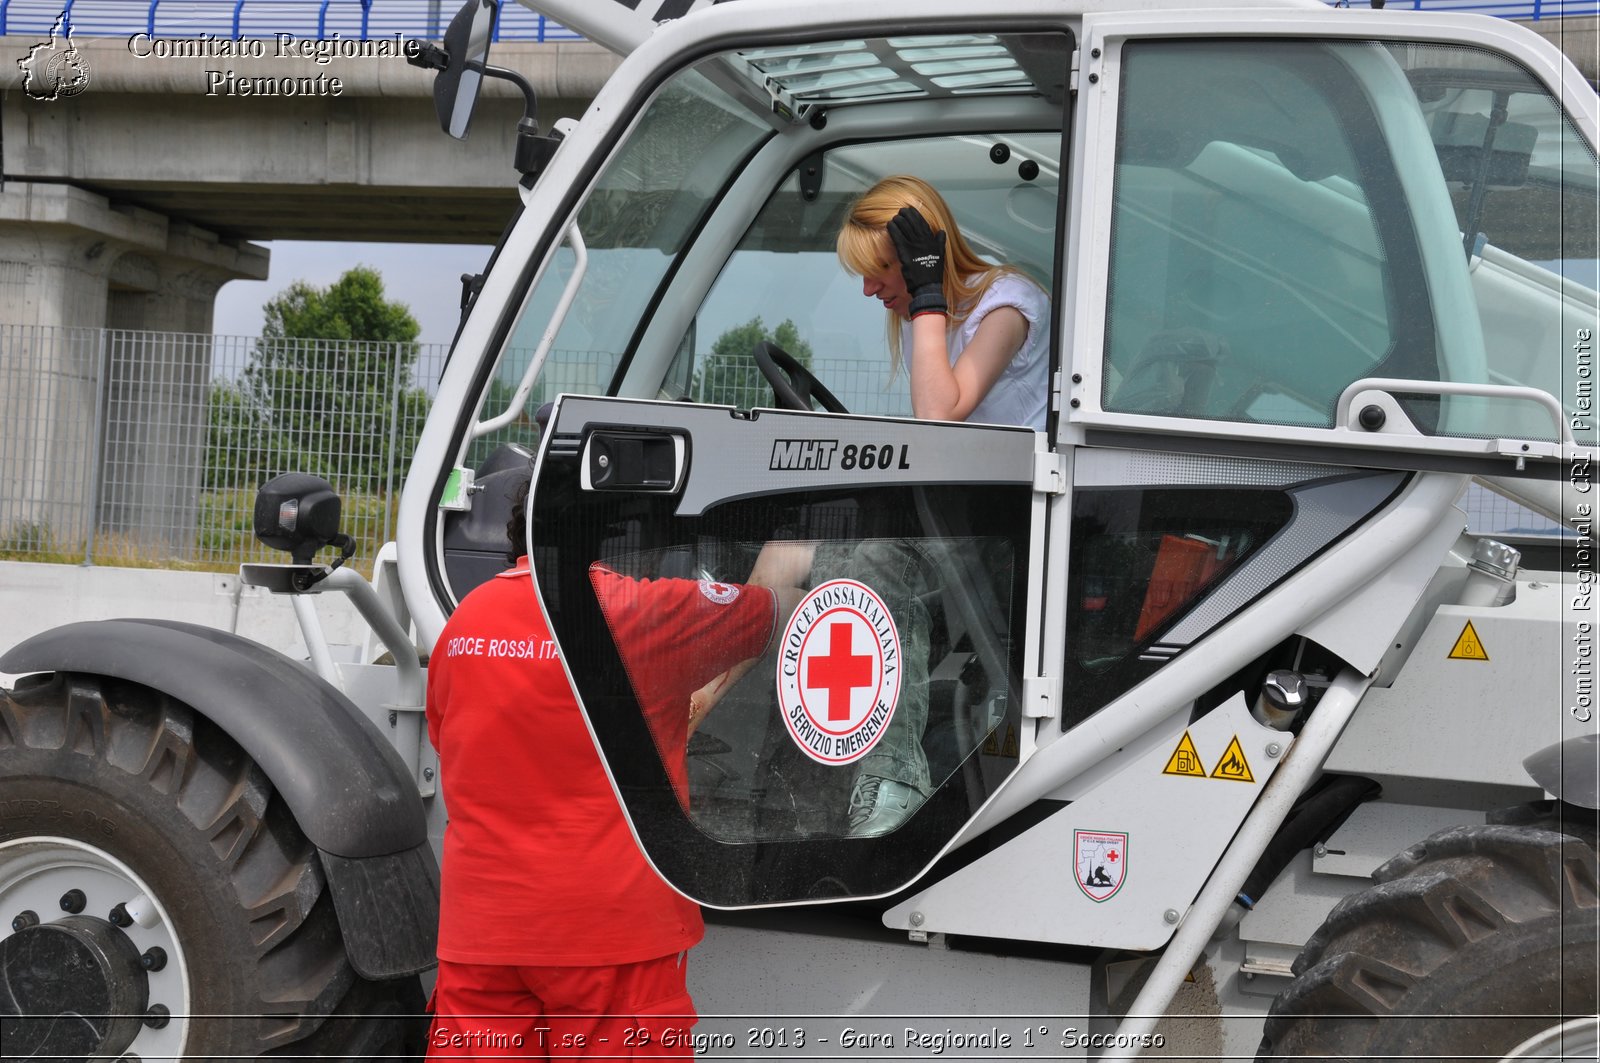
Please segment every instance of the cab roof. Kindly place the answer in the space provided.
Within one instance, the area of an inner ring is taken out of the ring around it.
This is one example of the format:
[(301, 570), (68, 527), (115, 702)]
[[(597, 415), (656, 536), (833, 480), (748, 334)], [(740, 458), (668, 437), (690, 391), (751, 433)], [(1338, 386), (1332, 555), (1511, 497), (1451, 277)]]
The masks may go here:
[[(695, 16), (709, 8), (734, 0), (518, 0), (526, 7), (553, 20), (620, 55), (626, 55), (650, 36), (659, 25)], [(1194, 0), (1062, 0), (1059, 13), (1068, 17), (1097, 13), (1161, 10), (1194, 10)], [(1327, 10), (1326, 0), (1227, 0), (1217, 8)], [(813, 20), (805, 5), (788, 0), (737, 0), (742, 5), (782, 8), (793, 12), (797, 24), (810, 25)], [(994, 0), (972, 0), (975, 11), (988, 9)], [(908, 4), (908, 14), (916, 7)]]

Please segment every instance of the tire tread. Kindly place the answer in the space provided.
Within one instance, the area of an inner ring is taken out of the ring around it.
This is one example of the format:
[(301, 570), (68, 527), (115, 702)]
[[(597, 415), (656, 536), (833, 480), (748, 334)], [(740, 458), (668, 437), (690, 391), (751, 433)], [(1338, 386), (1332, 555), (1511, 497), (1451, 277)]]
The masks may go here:
[[(222, 957), (225, 978), (241, 966), (249, 968), (233, 984), (245, 995), (226, 1004), (230, 1019), (196, 1020), (190, 1043), (199, 1041), (204, 1054), (262, 1055), (312, 1037), (359, 983), (369, 986), (361, 999), (382, 999), (386, 986), (358, 979), (346, 956), (321, 861), (259, 766), (220, 728), (188, 706), (147, 688), (90, 675), (57, 675), (53, 681), (28, 683), (0, 693), (0, 783), (69, 774), (87, 777), (119, 793), (112, 799), (140, 806), (145, 817), (159, 817), (164, 832), (192, 831), (187, 851), (210, 855), (210, 867), (199, 857), (187, 873), (210, 882), (234, 914), (225, 918), (245, 954)], [(381, 1043), (387, 1035), (363, 1029), (357, 1041)]]
[[(1374, 886), (1342, 899), (1308, 941), (1293, 966), (1294, 981), (1277, 997), (1267, 1018), (1258, 1059), (1281, 1060), (1314, 1056), (1336, 1059), (1368, 1059), (1383, 1022), (1414, 1022), (1439, 1009), (1418, 1003), (1427, 999), (1427, 980), (1443, 971), (1469, 965), (1477, 951), (1506, 943), (1491, 940), (1504, 933), (1513, 944), (1520, 932), (1594, 924), (1596, 851), (1576, 836), (1551, 830), (1549, 818), (1530, 814), (1519, 820), (1445, 829), (1388, 861), (1374, 872)], [(1509, 1000), (1507, 1010), (1531, 1014), (1527, 1007)]]

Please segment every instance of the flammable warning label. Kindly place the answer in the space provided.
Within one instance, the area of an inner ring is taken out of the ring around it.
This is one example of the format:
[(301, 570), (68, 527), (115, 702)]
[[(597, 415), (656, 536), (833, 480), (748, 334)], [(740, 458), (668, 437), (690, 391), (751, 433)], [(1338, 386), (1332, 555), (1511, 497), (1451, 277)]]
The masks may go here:
[(1221, 758), (1210, 774), (1211, 778), (1254, 783), (1254, 778), (1237, 735), (1235, 735)]

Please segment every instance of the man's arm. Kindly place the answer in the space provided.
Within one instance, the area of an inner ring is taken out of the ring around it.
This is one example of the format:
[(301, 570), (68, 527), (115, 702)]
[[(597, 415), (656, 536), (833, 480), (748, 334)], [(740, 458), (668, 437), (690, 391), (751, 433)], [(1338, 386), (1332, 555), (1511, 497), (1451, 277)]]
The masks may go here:
[[(768, 587), (773, 593), (775, 609), (772, 637), (762, 654), (748, 658), (736, 664), (690, 695), (689, 704), (689, 732), (691, 736), (725, 693), (735, 685), (761, 658), (767, 649), (771, 649), (771, 640), (777, 639), (807, 591), (797, 586)], [(773, 545), (800, 545), (796, 544), (768, 544)], [(806, 564), (809, 569), (809, 554)]]

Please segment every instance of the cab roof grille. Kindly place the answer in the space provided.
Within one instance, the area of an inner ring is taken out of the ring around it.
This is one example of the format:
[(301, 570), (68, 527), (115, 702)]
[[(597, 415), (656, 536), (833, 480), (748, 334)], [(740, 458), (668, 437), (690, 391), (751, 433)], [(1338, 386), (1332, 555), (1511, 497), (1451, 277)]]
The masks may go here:
[(937, 98), (971, 94), (1032, 93), (1039, 91), (1004, 41), (996, 35), (945, 35), (836, 41), (755, 49), (738, 53), (750, 76), (770, 94), (776, 110), (798, 120), (814, 106), (904, 98)]

